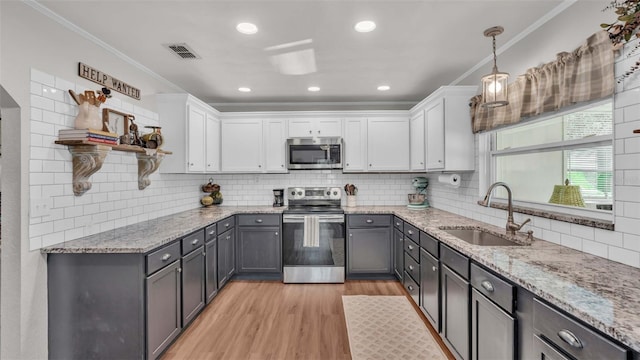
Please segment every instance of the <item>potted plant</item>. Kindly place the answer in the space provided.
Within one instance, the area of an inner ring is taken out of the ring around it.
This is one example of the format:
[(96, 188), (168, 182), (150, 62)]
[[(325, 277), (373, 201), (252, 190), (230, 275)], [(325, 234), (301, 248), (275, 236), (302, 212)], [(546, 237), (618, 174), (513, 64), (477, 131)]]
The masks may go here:
[[(614, 0), (603, 10), (613, 10), (618, 17), (615, 21), (609, 24), (604, 23), (600, 26), (607, 31), (612, 42), (615, 50), (619, 50), (627, 43), (640, 37), (640, 35), (637, 31), (640, 26), (640, 0), (628, 0), (620, 1)], [(618, 83), (631, 75), (640, 68), (640, 60), (638, 60), (623, 74), (617, 78)], [(640, 46), (638, 42), (629, 52), (628, 56), (634, 55)]]

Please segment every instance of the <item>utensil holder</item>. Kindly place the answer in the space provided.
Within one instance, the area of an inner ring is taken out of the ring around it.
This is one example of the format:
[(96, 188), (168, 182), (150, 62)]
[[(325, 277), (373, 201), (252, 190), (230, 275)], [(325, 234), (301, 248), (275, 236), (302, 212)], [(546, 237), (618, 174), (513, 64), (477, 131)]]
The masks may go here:
[(347, 195), (346, 204), (347, 207), (352, 208), (356, 207), (356, 196), (354, 195)]

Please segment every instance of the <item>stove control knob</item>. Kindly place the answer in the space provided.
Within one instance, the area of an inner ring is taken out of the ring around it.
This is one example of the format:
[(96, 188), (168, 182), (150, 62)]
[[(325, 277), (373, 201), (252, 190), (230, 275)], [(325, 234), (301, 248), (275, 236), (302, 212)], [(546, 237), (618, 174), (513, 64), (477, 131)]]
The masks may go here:
[(302, 196), (303, 193), (300, 191), (296, 194), (300, 195), (298, 196)]
[(336, 191), (334, 191), (333, 194), (335, 196), (339, 193)]
[(295, 196), (296, 192), (294, 191), (292, 191), (291, 194), (293, 196)]
[(332, 193), (329, 191), (327, 191), (326, 194), (328, 196)]

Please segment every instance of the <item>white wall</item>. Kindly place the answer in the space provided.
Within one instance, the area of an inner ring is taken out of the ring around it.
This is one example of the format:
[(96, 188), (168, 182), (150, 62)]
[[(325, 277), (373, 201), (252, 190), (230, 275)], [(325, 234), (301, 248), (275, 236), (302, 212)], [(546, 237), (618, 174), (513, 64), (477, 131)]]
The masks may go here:
[[(614, 101), (615, 112), (614, 145), (615, 196), (614, 213), (615, 232), (538, 217), (527, 216), (522, 214), (514, 214), (516, 222), (520, 223), (528, 217), (532, 217), (532, 225), (525, 225), (525, 230), (533, 229), (535, 237), (632, 266), (640, 268), (640, 136), (632, 133), (633, 129), (640, 129), (640, 72), (618, 86)], [(431, 206), (502, 227), (506, 224), (506, 211), (476, 205), (479, 198), (479, 172), (462, 173), (462, 184), (460, 188), (454, 189), (437, 183), (435, 175), (430, 175), (431, 184), (427, 191)], [(636, 61), (637, 55), (630, 58), (621, 55), (616, 62), (616, 74), (626, 70)], [(478, 149), (476, 154), (476, 169), (478, 165)], [(478, 147), (478, 135), (476, 135), (476, 150)]]

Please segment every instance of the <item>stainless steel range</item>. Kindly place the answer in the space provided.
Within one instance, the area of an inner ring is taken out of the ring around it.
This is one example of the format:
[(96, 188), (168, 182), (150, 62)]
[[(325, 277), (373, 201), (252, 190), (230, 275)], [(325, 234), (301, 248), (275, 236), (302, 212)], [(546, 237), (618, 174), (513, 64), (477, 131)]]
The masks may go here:
[(336, 187), (311, 187), (301, 188), (287, 188), (288, 209), (283, 212), (283, 270), (285, 283), (343, 283), (345, 276), (345, 222), (344, 213), (341, 207), (341, 189)]

